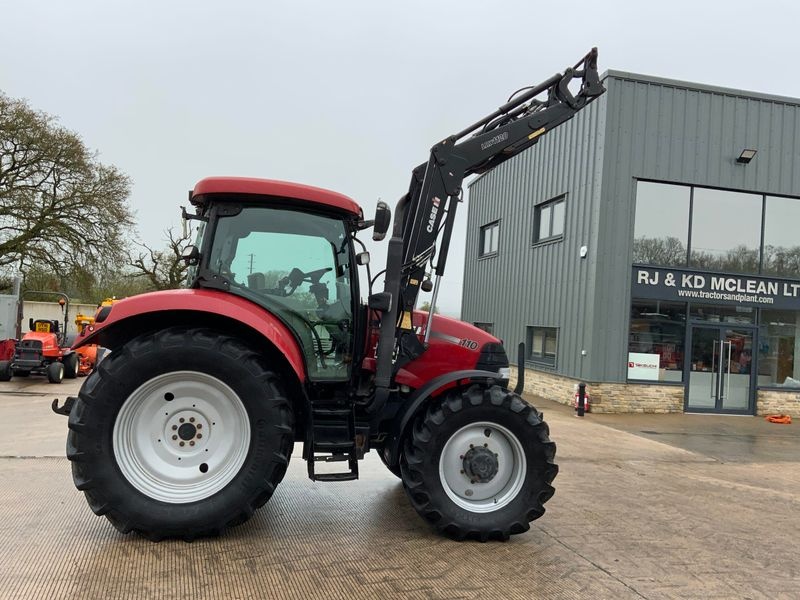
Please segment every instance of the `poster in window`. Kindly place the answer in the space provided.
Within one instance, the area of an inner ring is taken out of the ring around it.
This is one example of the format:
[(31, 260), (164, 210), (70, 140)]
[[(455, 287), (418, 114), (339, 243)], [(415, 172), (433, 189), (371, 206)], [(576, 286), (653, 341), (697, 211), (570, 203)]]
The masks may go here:
[(631, 353), (628, 353), (628, 379), (649, 380), (659, 381), (660, 354), (638, 353)]

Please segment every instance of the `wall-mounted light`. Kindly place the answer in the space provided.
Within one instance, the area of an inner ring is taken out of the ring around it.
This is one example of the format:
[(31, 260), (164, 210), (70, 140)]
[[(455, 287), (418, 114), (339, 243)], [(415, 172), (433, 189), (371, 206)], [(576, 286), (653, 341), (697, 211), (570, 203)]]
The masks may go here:
[(748, 164), (753, 159), (757, 152), (756, 150), (752, 149), (743, 149), (739, 156), (736, 160), (737, 163), (742, 164)]

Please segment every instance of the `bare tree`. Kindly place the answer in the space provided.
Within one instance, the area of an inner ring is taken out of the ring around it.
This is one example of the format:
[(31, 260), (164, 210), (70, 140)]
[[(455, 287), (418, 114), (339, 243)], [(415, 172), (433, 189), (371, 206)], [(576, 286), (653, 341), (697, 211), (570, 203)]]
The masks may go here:
[(130, 179), (114, 167), (101, 164), (96, 155), (88, 150), (78, 135), (60, 126), (52, 116), (34, 110), (24, 101), (12, 99), (0, 93), (0, 268), (26, 270), (33, 265), (43, 266), (63, 275), (76, 265), (90, 266), (99, 262), (113, 262), (122, 256), (133, 220), (127, 201), (130, 191)]
[[(419, 308), (422, 311), (430, 312), (431, 307), (431, 303), (428, 301), (424, 301)], [(434, 309), (434, 314), (438, 314), (439, 310), (437, 306)]]
[(798, 277), (800, 274), (800, 246), (789, 247), (769, 245), (764, 245), (763, 272), (791, 277)]
[(182, 258), (182, 253), (190, 238), (174, 233), (173, 228), (169, 228), (164, 234), (167, 247), (157, 251), (144, 243), (138, 243), (140, 250), (135, 254), (129, 255), (129, 264), (134, 270), (134, 277), (145, 279), (153, 290), (177, 289), (185, 282), (187, 267)]
[(743, 244), (724, 251), (691, 250), (690, 266), (696, 268), (719, 271), (727, 271), (741, 273), (759, 273), (759, 248), (749, 248)]
[(640, 237), (633, 240), (633, 262), (638, 263), (666, 266), (674, 266), (685, 264), (686, 258), (686, 248), (678, 238), (672, 237), (657, 238)]

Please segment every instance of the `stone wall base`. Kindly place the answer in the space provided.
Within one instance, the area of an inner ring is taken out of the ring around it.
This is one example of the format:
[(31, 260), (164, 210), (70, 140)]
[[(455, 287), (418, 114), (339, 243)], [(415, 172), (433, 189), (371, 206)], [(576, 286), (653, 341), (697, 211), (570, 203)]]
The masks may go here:
[[(595, 383), (587, 382), (587, 393), (590, 397), (591, 411), (598, 413), (682, 413), (684, 404), (684, 390), (683, 386), (665, 385), (652, 385), (617, 383)], [(526, 368), (524, 392), (564, 404), (573, 405), (575, 390), (579, 380), (547, 372)], [(516, 384), (516, 367), (512, 365), (510, 388), (514, 388)]]
[(800, 419), (800, 390), (795, 391), (757, 390), (756, 410), (758, 415), (787, 414)]
[[(679, 385), (636, 384), (622, 383), (595, 383), (587, 382), (587, 392), (590, 398), (591, 410), (598, 413), (682, 413), (684, 409), (684, 387)], [(525, 368), (525, 393), (542, 397), (566, 405), (572, 405), (576, 388), (579, 380), (543, 371)], [(785, 391), (771, 390), (757, 390), (756, 413), (760, 416), (772, 414), (787, 414), (800, 419), (800, 390)], [(512, 365), (509, 388), (513, 389), (516, 385), (517, 367)]]

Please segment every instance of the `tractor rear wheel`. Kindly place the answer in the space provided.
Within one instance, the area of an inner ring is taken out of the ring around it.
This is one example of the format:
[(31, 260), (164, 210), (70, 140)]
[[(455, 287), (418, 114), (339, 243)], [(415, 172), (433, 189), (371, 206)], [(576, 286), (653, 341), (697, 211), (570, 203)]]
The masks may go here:
[(77, 353), (73, 352), (63, 357), (62, 361), (64, 366), (64, 377), (68, 379), (73, 379), (77, 377), (79, 365), (79, 357)]
[(89, 505), (97, 515), (105, 515), (120, 532), (136, 531), (154, 541), (171, 536), (188, 540), (219, 533), (246, 520), (269, 499), (286, 472), (294, 441), (292, 407), (284, 392), (280, 376), (269, 368), (263, 356), (233, 337), (208, 329), (174, 327), (135, 338), (105, 358), (86, 380), (70, 413), (67, 455), (71, 461), (75, 487), (84, 491)]
[(414, 508), (440, 532), (455, 539), (506, 540), (510, 535), (528, 531), (530, 522), (544, 514), (544, 504), (555, 492), (551, 484), (559, 469), (554, 463), (555, 445), (549, 438), (549, 430), (538, 411), (512, 392), (498, 386), (473, 385), (463, 393), (449, 392), (420, 416), (406, 442), (401, 464), (404, 486)]
[(64, 378), (65, 370), (64, 364), (60, 362), (56, 361), (51, 363), (47, 365), (46, 372), (47, 376), (50, 383), (56, 383), (60, 384)]
[(0, 361), (0, 381), (10, 381), (12, 377), (12, 372), (11, 365), (10, 361)]

